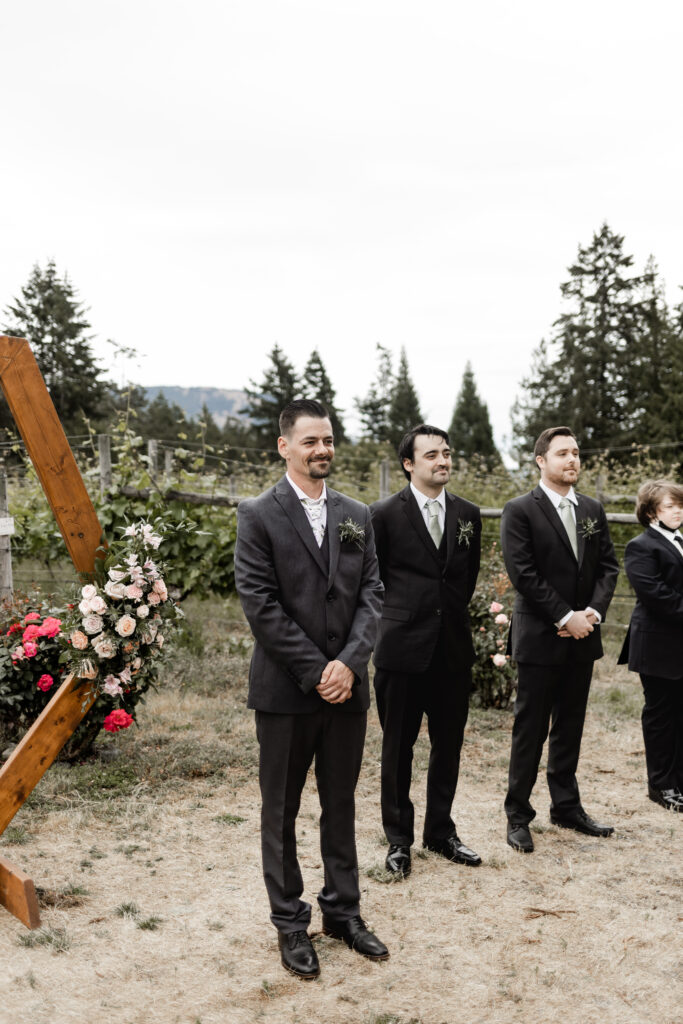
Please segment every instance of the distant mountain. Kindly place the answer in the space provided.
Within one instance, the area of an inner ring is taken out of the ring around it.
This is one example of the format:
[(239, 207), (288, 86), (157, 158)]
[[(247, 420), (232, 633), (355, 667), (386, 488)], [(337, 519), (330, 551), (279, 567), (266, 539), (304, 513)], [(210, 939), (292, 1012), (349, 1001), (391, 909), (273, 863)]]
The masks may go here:
[(240, 414), (240, 410), (244, 407), (247, 397), (245, 391), (206, 387), (155, 386), (144, 388), (148, 401), (152, 401), (161, 392), (168, 402), (180, 406), (188, 418), (195, 418), (200, 415), (203, 405), (207, 406), (214, 420), (219, 427), (223, 426), (228, 418), (245, 421), (249, 418)]

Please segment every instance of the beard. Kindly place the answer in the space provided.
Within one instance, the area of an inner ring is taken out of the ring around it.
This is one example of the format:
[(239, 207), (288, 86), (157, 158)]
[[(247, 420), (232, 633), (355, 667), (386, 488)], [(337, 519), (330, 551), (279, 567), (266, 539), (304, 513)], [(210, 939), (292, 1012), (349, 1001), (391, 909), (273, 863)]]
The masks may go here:
[(331, 465), (331, 460), (315, 460), (308, 463), (309, 476), (314, 479), (320, 479), (326, 477), (329, 473)]

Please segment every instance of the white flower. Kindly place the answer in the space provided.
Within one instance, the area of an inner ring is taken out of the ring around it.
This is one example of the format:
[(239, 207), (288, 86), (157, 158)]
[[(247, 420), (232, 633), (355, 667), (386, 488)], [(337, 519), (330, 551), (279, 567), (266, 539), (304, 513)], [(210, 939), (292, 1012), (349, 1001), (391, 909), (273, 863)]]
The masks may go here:
[(138, 566), (137, 555), (133, 553), (125, 557), (125, 561), (129, 567)]
[(498, 653), (494, 655), (493, 654), (492, 659), (493, 663), (496, 667), (501, 668), (505, 666), (507, 660), (505, 655)]
[(505, 613), (501, 613), (495, 616), (494, 622), (498, 625), (507, 625), (509, 620)]
[(144, 568), (149, 578), (154, 579), (159, 575), (158, 570), (155, 564), (151, 559), (147, 559), (144, 564)]
[(129, 615), (124, 615), (117, 621), (115, 628), (117, 633), (122, 637), (128, 637), (135, 631), (136, 625), (135, 619)]
[(116, 599), (122, 599), (125, 595), (125, 587), (124, 583), (108, 581), (105, 585), (104, 590), (109, 597)]
[(115, 644), (113, 642), (109, 637), (102, 635), (93, 642), (93, 646), (97, 654), (100, 659), (106, 659), (114, 657), (116, 650)]
[(79, 604), (79, 610), (83, 616), (88, 615), (92, 610), (91, 605), (89, 599), (83, 599)]
[(111, 581), (117, 583), (123, 580), (129, 573), (116, 568), (112, 568), (108, 570), (108, 575)]
[(119, 678), (121, 682), (125, 685), (130, 685), (132, 682), (132, 677), (130, 668), (126, 667), (119, 674)]
[(138, 671), (142, 666), (142, 658), (138, 656), (133, 661), (131, 666), (133, 671)]
[(90, 606), (91, 610), (97, 614), (103, 614), (107, 609), (107, 604), (104, 600), (99, 594), (90, 599)]
[(103, 685), (103, 690), (111, 696), (119, 696), (123, 691), (117, 679), (114, 675), (109, 674), (105, 678)]
[(136, 610), (137, 617), (141, 619), (147, 618), (149, 614), (150, 609), (147, 605), (141, 604)]
[(81, 593), (83, 598), (87, 600), (91, 599), (97, 595), (97, 587), (91, 584), (83, 586)]
[(136, 536), (137, 528), (135, 524), (130, 524), (132, 525), (127, 526), (124, 532), (124, 536), (134, 537)]
[(98, 633), (103, 629), (103, 620), (98, 614), (89, 614), (84, 617), (82, 625), (85, 632), (91, 635)]
[(158, 645), (159, 648), (162, 648), (164, 643), (164, 637), (160, 632), (157, 636), (156, 641)]

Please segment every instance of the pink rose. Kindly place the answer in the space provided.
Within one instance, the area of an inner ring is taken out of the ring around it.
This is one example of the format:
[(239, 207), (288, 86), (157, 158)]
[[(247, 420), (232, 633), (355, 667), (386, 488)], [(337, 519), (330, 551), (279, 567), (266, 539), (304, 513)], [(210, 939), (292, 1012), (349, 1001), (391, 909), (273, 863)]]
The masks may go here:
[(161, 603), (161, 599), (159, 595), (156, 591), (152, 591), (147, 595), (147, 599), (148, 603), (152, 606), (156, 606)]
[(72, 633), (70, 638), (73, 647), (78, 650), (85, 650), (88, 646), (89, 643), (88, 638), (81, 630), (77, 630)]
[(46, 617), (39, 629), (39, 635), (51, 638), (57, 636), (61, 630), (61, 620), (54, 617)]
[(160, 579), (155, 581), (153, 588), (154, 592), (158, 593), (162, 601), (167, 600), (168, 594), (165, 582)]
[(111, 674), (106, 676), (103, 685), (103, 689), (109, 696), (117, 696), (123, 693), (120, 683), (114, 675)]
[(34, 642), (29, 640), (24, 642), (23, 647), (24, 653), (28, 658), (35, 657), (38, 652), (38, 645)]
[(125, 587), (125, 596), (131, 600), (139, 601), (142, 598), (143, 594), (141, 587), (134, 583)]
[(493, 601), (490, 606), (489, 610), (491, 614), (496, 614), (503, 611), (503, 605), (498, 602)]
[(118, 621), (115, 627), (117, 633), (122, 637), (130, 636), (135, 631), (136, 625), (135, 619), (129, 615), (123, 615)]
[(24, 624), (34, 621), (40, 620), (41, 616), (38, 612), (28, 612), (24, 618)]
[(493, 663), (496, 667), (501, 668), (505, 666), (507, 660), (505, 655), (498, 653), (494, 655), (493, 654), (492, 659)]
[(508, 625), (508, 619), (507, 614), (501, 613), (496, 616), (494, 620), (497, 625)]
[(22, 637), (23, 641), (34, 641), (40, 634), (39, 627), (34, 624), (29, 624), (25, 629)]
[(37, 688), (44, 692), (48, 692), (54, 683), (53, 677), (49, 674), (43, 674), (39, 679), (37, 683)]
[(25, 659), (24, 647), (20, 645), (16, 648), (15, 648), (11, 655), (12, 661), (19, 661)]
[(128, 728), (133, 722), (132, 716), (122, 709), (116, 709), (104, 718), (104, 730), (111, 732), (117, 732), (120, 730)]

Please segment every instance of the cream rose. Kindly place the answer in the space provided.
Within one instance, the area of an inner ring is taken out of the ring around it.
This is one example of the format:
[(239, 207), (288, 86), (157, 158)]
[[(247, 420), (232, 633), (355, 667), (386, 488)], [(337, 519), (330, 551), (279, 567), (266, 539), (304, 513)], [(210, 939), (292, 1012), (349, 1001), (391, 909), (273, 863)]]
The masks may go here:
[(128, 637), (134, 633), (136, 626), (136, 621), (131, 615), (124, 615), (117, 621), (115, 628), (117, 633), (122, 637)]
[(97, 595), (90, 599), (90, 605), (91, 611), (99, 615), (103, 614), (107, 609), (107, 605), (103, 598), (99, 595)]
[(88, 637), (80, 630), (77, 630), (72, 633), (70, 638), (73, 647), (78, 650), (84, 650), (88, 647), (89, 643)]
[(105, 659), (112, 658), (116, 652), (116, 648), (113, 642), (110, 638), (104, 636), (100, 636), (93, 642), (93, 646), (96, 652), (101, 659)]
[(91, 584), (88, 584), (83, 587), (81, 592), (83, 599), (90, 600), (97, 595), (97, 587)]
[(125, 597), (125, 587), (123, 583), (108, 581), (105, 585), (104, 590), (107, 595), (112, 598), (118, 600)]
[(150, 609), (147, 605), (143, 604), (136, 609), (136, 614), (138, 618), (143, 619), (148, 617)]
[(89, 614), (84, 617), (82, 625), (85, 632), (91, 635), (101, 632), (103, 625), (103, 620), (98, 614)]

